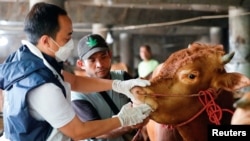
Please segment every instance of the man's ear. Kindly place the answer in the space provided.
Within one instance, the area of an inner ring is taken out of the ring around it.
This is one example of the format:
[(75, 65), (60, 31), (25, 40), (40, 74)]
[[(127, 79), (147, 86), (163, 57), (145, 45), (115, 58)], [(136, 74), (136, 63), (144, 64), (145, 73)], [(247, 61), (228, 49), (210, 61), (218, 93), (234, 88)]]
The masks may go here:
[(41, 36), (41, 37), (38, 42), (38, 44), (40, 44), (44, 47), (49, 47), (50, 46), (49, 41), (49, 36), (45, 35)]
[(38, 41), (37, 45), (36, 46), (43, 52), (47, 53), (49, 55), (54, 56), (52, 52), (47, 49), (50, 48), (51, 45), (49, 40), (49, 36), (45, 35), (43, 35), (43, 37), (42, 35)]
[(77, 67), (82, 68), (80, 69), (84, 69), (84, 62), (80, 59), (78, 59), (76, 63)]

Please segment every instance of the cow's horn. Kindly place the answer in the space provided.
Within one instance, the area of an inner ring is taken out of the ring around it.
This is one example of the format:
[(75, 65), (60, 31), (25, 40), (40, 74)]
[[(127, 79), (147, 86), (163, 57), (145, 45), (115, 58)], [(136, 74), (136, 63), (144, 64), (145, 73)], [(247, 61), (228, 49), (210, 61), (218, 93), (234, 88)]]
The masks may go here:
[(221, 59), (223, 64), (228, 64), (226, 63), (230, 62), (233, 57), (235, 53), (236, 52), (232, 52), (228, 54), (225, 54), (224, 57), (223, 55)]

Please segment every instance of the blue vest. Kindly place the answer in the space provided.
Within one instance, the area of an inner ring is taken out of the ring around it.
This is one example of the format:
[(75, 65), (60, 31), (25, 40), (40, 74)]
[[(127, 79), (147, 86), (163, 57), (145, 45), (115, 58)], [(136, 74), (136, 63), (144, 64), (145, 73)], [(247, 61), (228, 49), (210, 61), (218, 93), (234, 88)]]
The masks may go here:
[(3, 117), (4, 115), (4, 130), (6, 138), (12, 141), (45, 141), (50, 134), (53, 128), (47, 121), (39, 121), (33, 118), (30, 114), (29, 109), (29, 105), (27, 101), (27, 93), (33, 89), (43, 84), (48, 83), (53, 83), (62, 89), (65, 96), (65, 90), (62, 84), (58, 80), (56, 76), (43, 64), (43, 60), (39, 58), (32, 54), (26, 46), (22, 46), (20, 49), (8, 57), (4, 63), (0, 65), (0, 88), (5, 90)]

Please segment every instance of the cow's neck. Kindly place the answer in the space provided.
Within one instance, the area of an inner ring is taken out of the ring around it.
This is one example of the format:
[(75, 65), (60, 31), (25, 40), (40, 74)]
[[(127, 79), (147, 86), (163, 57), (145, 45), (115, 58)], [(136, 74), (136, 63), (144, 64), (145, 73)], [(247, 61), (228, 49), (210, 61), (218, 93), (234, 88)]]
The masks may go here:
[(206, 113), (202, 112), (204, 113), (191, 122), (185, 125), (178, 127), (177, 128), (184, 141), (207, 141), (207, 127), (209, 123)]

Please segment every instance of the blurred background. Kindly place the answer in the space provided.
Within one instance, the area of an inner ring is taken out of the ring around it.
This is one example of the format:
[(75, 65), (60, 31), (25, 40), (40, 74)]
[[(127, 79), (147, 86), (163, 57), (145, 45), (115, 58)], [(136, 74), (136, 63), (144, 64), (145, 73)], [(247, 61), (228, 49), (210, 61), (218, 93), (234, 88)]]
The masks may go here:
[[(236, 56), (229, 67), (233, 71), (239, 71), (244, 73), (249, 76), (250, 42), (250, 17), (249, 12), (250, 4), (250, 0), (159, 0), (0, 0), (0, 62), (3, 62), (8, 55), (20, 47), (21, 43), (20, 41), (25, 38), (23, 31), (23, 21), (30, 8), (34, 3), (42, 1), (55, 4), (65, 8), (72, 20), (74, 29), (73, 37), (76, 48), (79, 39), (85, 35), (92, 33), (97, 33), (104, 36), (112, 49), (115, 62), (124, 62), (128, 67), (131, 74), (136, 76), (137, 66), (140, 60), (139, 53), (139, 47), (143, 44), (147, 44), (151, 46), (153, 55), (159, 62), (163, 62), (171, 53), (186, 47), (191, 43), (196, 41), (224, 45), (226, 51), (236, 51)], [(77, 54), (75, 50), (68, 62), (74, 66), (77, 58)], [(237, 67), (240, 63), (241, 67)]]

